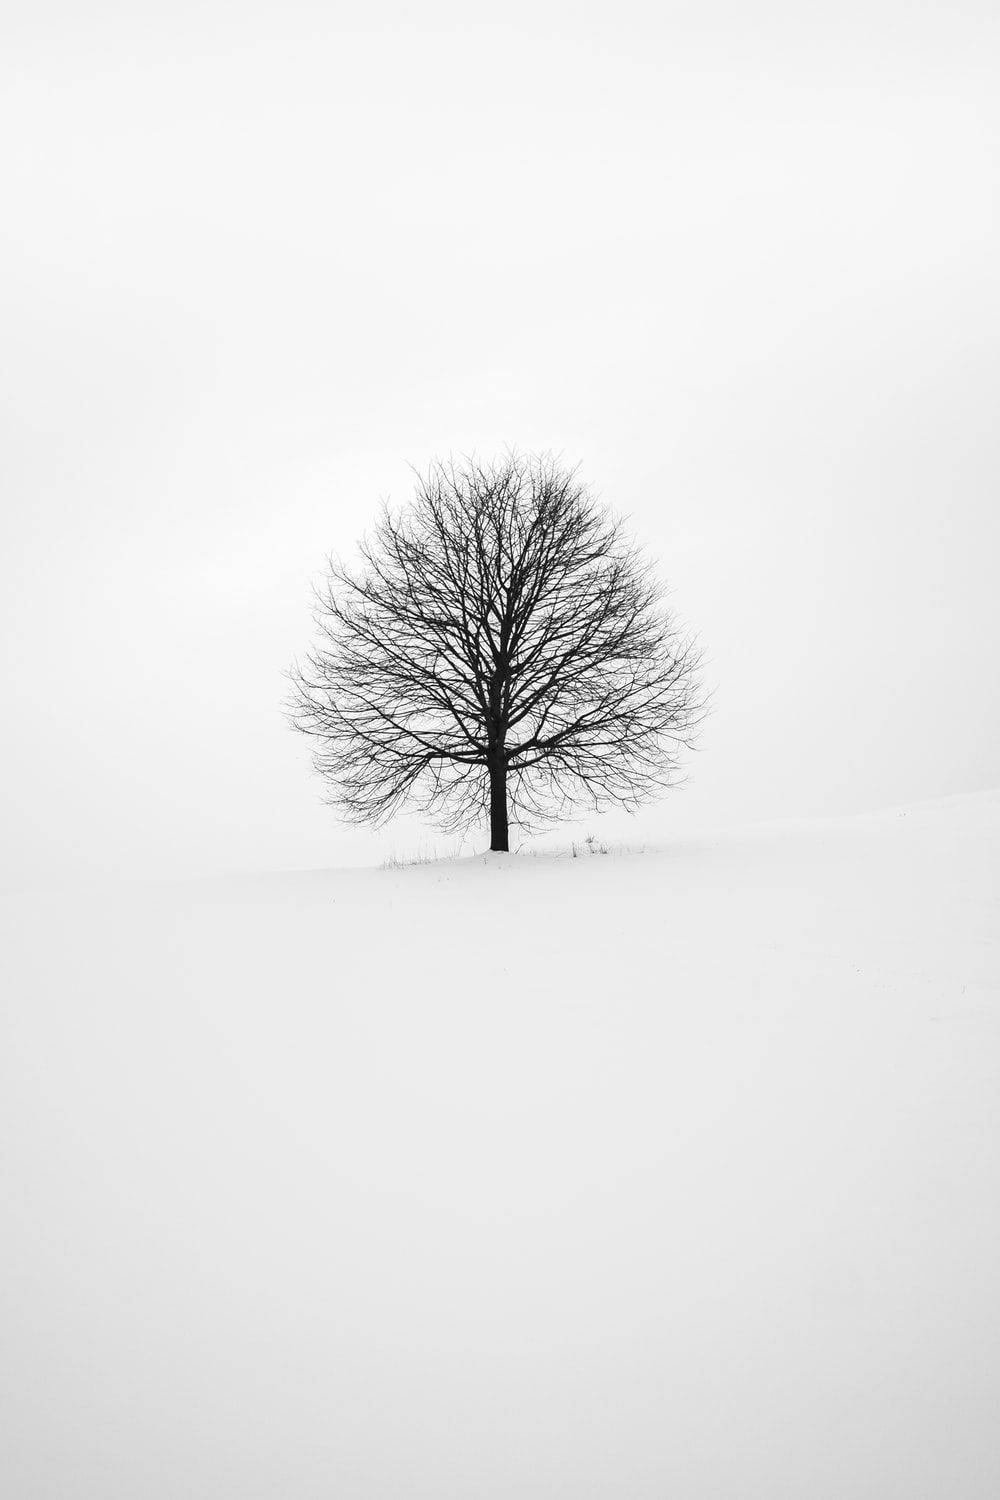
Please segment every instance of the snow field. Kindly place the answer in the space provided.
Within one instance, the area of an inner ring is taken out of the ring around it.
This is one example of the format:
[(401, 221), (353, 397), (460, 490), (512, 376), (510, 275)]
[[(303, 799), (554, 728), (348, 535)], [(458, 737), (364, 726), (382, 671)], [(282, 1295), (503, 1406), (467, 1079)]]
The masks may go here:
[(1000, 1093), (997, 892), (1000, 797), (977, 795), (857, 819), (767, 826), (636, 855), (487, 857), (394, 870), (294, 874), (84, 895), (8, 895), (0, 907), (7, 967), (3, 1055), (6, 1492), (20, 1500), (508, 1500), (988, 1500), (1000, 1493), (998, 1272)]

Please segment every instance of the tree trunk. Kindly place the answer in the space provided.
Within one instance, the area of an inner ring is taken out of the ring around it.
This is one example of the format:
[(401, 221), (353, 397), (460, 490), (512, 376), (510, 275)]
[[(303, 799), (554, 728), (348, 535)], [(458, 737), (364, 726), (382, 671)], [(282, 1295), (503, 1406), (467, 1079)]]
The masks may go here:
[(502, 750), (495, 756), (490, 758), (489, 765), (490, 789), (490, 802), (491, 852), (509, 852), (509, 840), (506, 783), (506, 765)]

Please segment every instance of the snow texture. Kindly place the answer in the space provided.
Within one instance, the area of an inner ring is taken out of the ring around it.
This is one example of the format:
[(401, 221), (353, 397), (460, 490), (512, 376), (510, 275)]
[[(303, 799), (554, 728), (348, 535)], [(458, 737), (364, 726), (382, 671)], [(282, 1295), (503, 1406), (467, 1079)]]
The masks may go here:
[(770, 825), (641, 853), (496, 856), (391, 870), (313, 872), (115, 892), (10, 894), (4, 898), (4, 1494), (15, 1500), (749, 1500), (991, 1500), (1000, 1493), (998, 1262), (1000, 1102), (997, 889), (1000, 796), (986, 794), (838, 821)]

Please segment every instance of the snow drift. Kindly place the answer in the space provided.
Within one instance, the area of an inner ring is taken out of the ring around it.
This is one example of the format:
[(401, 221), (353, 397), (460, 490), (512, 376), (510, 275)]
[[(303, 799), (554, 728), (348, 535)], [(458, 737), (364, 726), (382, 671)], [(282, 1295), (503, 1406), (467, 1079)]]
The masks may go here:
[(310, 873), (86, 895), (10, 895), (2, 901), (5, 961), (4, 1491), (20, 1500), (510, 1500), (785, 1500), (990, 1500), (1000, 1492), (997, 1231), (1000, 1224), (997, 870), (1000, 797), (991, 794), (835, 822), (775, 825), (634, 855), (496, 856), (389, 871)]

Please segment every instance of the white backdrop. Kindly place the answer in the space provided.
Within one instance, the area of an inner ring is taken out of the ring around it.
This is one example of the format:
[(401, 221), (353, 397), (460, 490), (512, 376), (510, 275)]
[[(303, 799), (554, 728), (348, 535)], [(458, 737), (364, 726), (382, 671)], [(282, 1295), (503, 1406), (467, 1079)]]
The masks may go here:
[(865, 808), (996, 784), (997, 319), (997, 14), (985, 3), (923, 11), (879, 0), (863, 5), (504, 6), (502, 20), (457, 5), (391, 6), (359, 22), (355, 8), (295, 3), (118, 6), (22, 6), (2, 54), (3, 511), (0, 598), (4, 627), (4, 881), (92, 872), (180, 873), (364, 862), (441, 838), (405, 823), (381, 834), (344, 830), (320, 803), (306, 748), (282, 723), (283, 668), (310, 640), (308, 585), (329, 550), (349, 551), (382, 496), (407, 497), (410, 462), (509, 444), (561, 451), (633, 524), (659, 558), (677, 609), (703, 638), (717, 705), (687, 790), (637, 824), (636, 837), (699, 823)]

